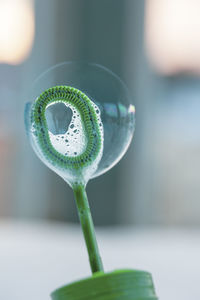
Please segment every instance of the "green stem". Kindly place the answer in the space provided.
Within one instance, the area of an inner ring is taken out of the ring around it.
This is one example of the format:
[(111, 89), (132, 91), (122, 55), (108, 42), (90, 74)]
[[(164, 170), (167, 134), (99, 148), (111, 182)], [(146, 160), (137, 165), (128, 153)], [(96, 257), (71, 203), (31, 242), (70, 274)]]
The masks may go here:
[(90, 264), (92, 272), (93, 273), (100, 271), (103, 271), (103, 267), (96, 239), (95, 231), (90, 209), (85, 188), (81, 185), (74, 187), (74, 189), (73, 189), (79, 216), (87, 248), (89, 257)]

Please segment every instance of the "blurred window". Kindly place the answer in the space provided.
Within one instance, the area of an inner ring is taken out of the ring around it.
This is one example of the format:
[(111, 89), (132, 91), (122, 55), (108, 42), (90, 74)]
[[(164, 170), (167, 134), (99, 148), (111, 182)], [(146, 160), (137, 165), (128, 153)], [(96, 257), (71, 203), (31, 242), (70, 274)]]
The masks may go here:
[(158, 71), (164, 74), (173, 74), (181, 72), (185, 72), (200, 73), (200, 1), (196, 0), (146, 0), (145, 31), (145, 41), (148, 55), (151, 62)]
[(32, 0), (0, 0), (0, 63), (17, 64), (21, 63), (28, 55), (32, 47), (34, 36), (34, 18), (33, 5)]

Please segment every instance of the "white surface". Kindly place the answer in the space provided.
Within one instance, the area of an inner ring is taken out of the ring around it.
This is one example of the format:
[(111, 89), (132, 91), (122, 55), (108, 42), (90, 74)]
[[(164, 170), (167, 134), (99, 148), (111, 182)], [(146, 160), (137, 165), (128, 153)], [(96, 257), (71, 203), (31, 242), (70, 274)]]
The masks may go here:
[[(86, 251), (81, 232), (79, 227), (54, 223), (49, 224), (33, 223), (13, 223), (5, 222), (0, 222), (0, 299), (5, 300), (50, 300), (49, 293), (56, 288), (75, 280), (85, 277), (90, 276), (90, 271)], [(112, 229), (105, 228), (97, 231), (97, 235), (104, 264), (106, 271), (123, 268), (133, 268), (147, 270), (152, 273), (157, 293), (160, 300), (200, 300), (200, 231), (188, 230), (170, 230), (118, 228)]]

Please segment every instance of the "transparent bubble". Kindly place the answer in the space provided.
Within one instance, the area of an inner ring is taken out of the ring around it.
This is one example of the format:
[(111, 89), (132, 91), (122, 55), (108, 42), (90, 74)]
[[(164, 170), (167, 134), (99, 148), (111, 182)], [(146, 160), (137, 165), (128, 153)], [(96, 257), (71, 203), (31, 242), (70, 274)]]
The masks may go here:
[[(86, 183), (91, 178), (101, 175), (110, 169), (120, 160), (127, 150), (133, 136), (135, 123), (135, 108), (131, 103), (129, 94), (125, 85), (116, 75), (106, 68), (96, 64), (80, 62), (66, 62), (54, 66), (38, 77), (34, 84), (29, 96), (29, 101), (33, 103), (45, 90), (57, 86), (69, 86), (79, 90), (85, 94), (92, 101), (91, 103), (95, 112), (102, 138), (102, 150), (91, 170), (84, 173)], [(46, 106), (45, 115), (51, 144), (56, 151), (67, 157), (77, 157), (85, 151), (88, 141), (85, 134), (85, 129), (80, 112), (72, 105), (67, 104), (60, 101)], [(42, 161), (61, 176), (68, 182), (75, 180), (76, 174), (70, 174), (69, 170), (60, 171), (56, 166), (51, 164), (45, 159), (40, 150), (40, 147), (34, 137), (34, 129), (29, 118), (29, 114), (33, 104), (28, 104), (25, 113), (27, 131), (33, 147), (36, 153)]]

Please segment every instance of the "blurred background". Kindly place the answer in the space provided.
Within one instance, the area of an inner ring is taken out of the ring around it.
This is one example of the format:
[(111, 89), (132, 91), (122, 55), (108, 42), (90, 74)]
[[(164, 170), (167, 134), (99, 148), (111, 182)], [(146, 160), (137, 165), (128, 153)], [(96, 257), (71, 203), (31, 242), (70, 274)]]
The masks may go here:
[(108, 68), (118, 75), (127, 85), (132, 96), (132, 102), (136, 107), (136, 129), (133, 141), (126, 155), (117, 166), (107, 173), (89, 182), (87, 189), (95, 224), (100, 226), (131, 225), (135, 228), (144, 227), (191, 229), (197, 230), (200, 225), (200, 101), (200, 2), (195, 0), (75, 0), (34, 0), (0, 0), (0, 219), (35, 221), (57, 221), (67, 223), (77, 223), (78, 219), (71, 189), (63, 180), (43, 165), (34, 153), (25, 135), (23, 116), (24, 106), (29, 89), (33, 81), (44, 71), (55, 64), (65, 61), (83, 60), (100, 64)]
[(200, 34), (200, 5), (198, 1), (181, 0), (121, 1), (111, 0), (107, 1), (73, 0), (62, 1), (0, 0), (0, 163), (0, 217), (25, 218), (33, 218), (77, 222), (76, 210), (71, 189), (66, 185), (64, 181), (42, 164), (33, 152), (26, 138), (23, 122), (24, 104), (32, 83), (40, 74), (51, 66), (63, 61), (82, 60), (101, 64), (116, 73), (128, 86), (132, 96), (132, 102), (136, 107), (136, 130), (134, 140), (127, 154), (119, 164), (105, 175), (91, 181), (88, 185), (88, 192), (96, 225), (131, 224), (157, 224), (167, 226), (196, 226), (200, 224), (200, 178), (199, 174), (200, 158), (199, 154), (200, 146), (200, 87), (199, 83), (200, 65)]

